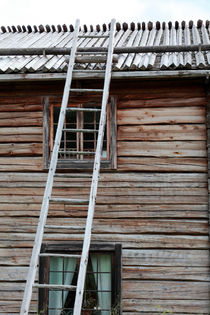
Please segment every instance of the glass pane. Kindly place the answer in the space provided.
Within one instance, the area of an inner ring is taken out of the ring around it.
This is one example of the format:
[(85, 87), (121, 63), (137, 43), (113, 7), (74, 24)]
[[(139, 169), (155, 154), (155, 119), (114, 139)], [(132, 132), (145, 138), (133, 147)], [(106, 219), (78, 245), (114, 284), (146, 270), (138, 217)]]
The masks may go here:
[[(91, 314), (110, 315), (111, 303), (111, 254), (106, 254), (95, 253), (90, 255), (90, 258), (88, 262), (86, 279), (84, 288), (83, 309), (89, 310)], [(78, 267), (79, 269), (78, 259), (72, 258), (50, 258), (49, 283), (56, 284), (73, 285), (77, 285)], [(49, 315), (62, 315), (72, 314), (72, 310), (74, 305), (75, 295), (75, 291), (69, 290), (49, 290)]]
[(54, 315), (61, 314), (58, 312), (61, 312), (63, 304), (62, 302), (63, 298), (63, 292), (61, 291), (55, 290), (57, 291), (49, 290), (49, 303), (48, 314), (50, 315)]
[[(89, 160), (93, 160), (94, 156), (93, 154), (75, 154), (70, 151), (81, 151), (94, 152), (96, 149), (97, 140), (98, 132), (73, 132), (63, 131), (61, 140), (60, 151), (65, 151), (60, 153), (59, 154), (59, 159)], [(67, 111), (64, 126), (64, 128), (69, 129), (85, 129), (98, 130), (100, 117), (100, 112), (81, 112)], [(55, 137), (58, 121), (60, 111), (60, 107), (54, 105), (53, 110), (53, 139)], [(107, 133), (105, 129), (103, 147), (102, 154), (102, 158), (105, 159), (107, 158)], [(98, 108), (100, 107), (86, 105), (86, 107)], [(74, 107), (78, 107), (75, 104)], [(83, 105), (79, 105), (80, 107)]]

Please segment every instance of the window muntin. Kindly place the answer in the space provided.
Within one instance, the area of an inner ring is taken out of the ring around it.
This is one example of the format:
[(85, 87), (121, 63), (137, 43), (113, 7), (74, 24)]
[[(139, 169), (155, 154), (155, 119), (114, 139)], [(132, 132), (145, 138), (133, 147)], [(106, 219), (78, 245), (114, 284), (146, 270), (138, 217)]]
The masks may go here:
[[(121, 272), (121, 245), (116, 244), (112, 246), (112, 251), (95, 251), (91, 250), (88, 263), (82, 310), (81, 315), (112, 315), (114, 309), (114, 314), (120, 314), (120, 294)], [(62, 284), (69, 285), (76, 285), (79, 267), (79, 259), (58, 257), (42, 257), (40, 260), (40, 283)], [(45, 315), (72, 315), (75, 296), (75, 291), (63, 290), (57, 290), (39, 289), (39, 313)], [(68, 250), (68, 253), (81, 253), (78, 251), (73, 250), (73, 252)], [(47, 247), (54, 247), (51, 244)]]
[[(59, 153), (59, 159), (65, 161), (67, 160), (72, 161), (92, 161), (94, 158), (94, 153), (96, 149), (97, 139), (98, 132), (93, 130), (98, 130), (100, 117), (100, 112), (96, 112), (68, 111), (66, 113), (66, 118), (64, 124), (64, 129), (87, 129), (91, 131), (87, 132), (75, 132), (73, 131), (69, 132), (64, 130), (62, 134), (61, 144), (60, 149), (64, 153)], [(60, 106), (52, 105), (51, 108), (51, 121), (50, 144), (50, 150), (52, 153), (53, 146), (60, 110)], [(108, 105), (107, 116), (107, 121), (104, 136), (103, 146), (102, 153), (102, 160), (110, 160), (110, 152), (109, 148), (110, 144), (110, 132), (109, 107)], [(91, 106), (85, 105), (85, 108), (93, 108), (100, 109), (100, 106)], [(83, 104), (73, 105), (72, 107), (83, 107)], [(87, 152), (87, 154), (75, 154), (75, 152)]]
[[(109, 315), (111, 311), (111, 281), (112, 267), (111, 263), (112, 259), (112, 254), (102, 254), (97, 253), (93, 254), (90, 254), (90, 257), (87, 268), (87, 274), (86, 278), (82, 311), (88, 310), (90, 314), (94, 314)], [(79, 262), (74, 258), (59, 258), (50, 258), (49, 269), (49, 283), (69, 285), (76, 285), (77, 281)], [(48, 290), (48, 297), (49, 301), (48, 308), (48, 314), (51, 315), (68, 315), (72, 314), (75, 296), (75, 291), (70, 291), (64, 290), (58, 291)]]

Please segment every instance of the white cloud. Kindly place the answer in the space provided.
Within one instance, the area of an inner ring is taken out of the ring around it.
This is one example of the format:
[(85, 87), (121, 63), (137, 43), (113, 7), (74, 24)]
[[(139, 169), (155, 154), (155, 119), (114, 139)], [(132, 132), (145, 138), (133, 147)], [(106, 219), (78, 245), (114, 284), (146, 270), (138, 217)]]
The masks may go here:
[(186, 20), (209, 19), (208, 13), (210, 12), (210, 0), (134, 0), (106, 0), (102, 2), (96, 0), (61, 0), (60, 3), (56, 0), (1, 0), (0, 21), (0, 25), (35, 24), (64, 24), (74, 24), (76, 18), (80, 18), (82, 24), (101, 24), (110, 22), (111, 18), (115, 18), (120, 22), (135, 22), (139, 21), (139, 22), (152, 20), (153, 21)]

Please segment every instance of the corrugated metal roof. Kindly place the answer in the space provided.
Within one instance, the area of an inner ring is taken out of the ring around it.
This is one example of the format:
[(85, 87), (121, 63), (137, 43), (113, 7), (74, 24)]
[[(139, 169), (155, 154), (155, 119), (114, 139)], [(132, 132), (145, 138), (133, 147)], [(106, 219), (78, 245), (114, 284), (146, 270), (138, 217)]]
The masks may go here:
[[(132, 23), (129, 25), (126, 23), (121, 24), (117, 23), (115, 37), (115, 47), (124, 47), (174, 45), (189, 45), (210, 44), (210, 24), (208, 20), (204, 24), (200, 19), (196, 25), (191, 21), (188, 23), (164, 23), (160, 24), (159, 22), (154, 23)], [(118, 71), (164, 70), (187, 69), (210, 69), (210, 52), (181, 52), (177, 53), (166, 53), (162, 54), (158, 53), (129, 53), (120, 54), (118, 61), (113, 67), (113, 70)], [(73, 35), (73, 26), (59, 25), (57, 27), (48, 25), (44, 26), (40, 25), (39, 27), (26, 26), (1, 27), (0, 40), (0, 48), (21, 48), (64, 47), (71, 47)], [(0, 73), (33, 73), (64, 72), (68, 69), (64, 56), (0, 56)], [(98, 38), (78, 38), (78, 47), (107, 47), (108, 39), (104, 38), (96, 39)], [(96, 34), (105, 35), (109, 34), (109, 26), (103, 24), (101, 28), (98, 24), (95, 29), (91, 26), (88, 28), (85, 24), (81, 30), (79, 35), (85, 34), (96, 35)], [(104, 69), (104, 64), (77, 64), (77, 69), (97, 70)]]

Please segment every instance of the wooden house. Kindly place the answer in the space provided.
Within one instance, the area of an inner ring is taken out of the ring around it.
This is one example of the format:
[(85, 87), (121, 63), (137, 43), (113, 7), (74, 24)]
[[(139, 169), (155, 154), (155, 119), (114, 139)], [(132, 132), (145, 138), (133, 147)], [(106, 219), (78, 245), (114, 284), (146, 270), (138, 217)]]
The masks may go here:
[[(121, 53), (113, 67), (102, 161), (86, 286), (83, 314), (111, 315), (118, 314), (129, 315), (152, 314), (197, 315), (210, 313), (210, 269), (209, 245), (208, 160), (210, 88), (209, 78), (210, 68), (210, 51), (194, 51), (159, 53), (155, 51), (146, 53)], [(45, 184), (62, 95), (67, 66), (64, 55), (46, 55), (40, 56), (0, 56), (0, 265), (0, 314), (7, 315), (19, 314)], [(117, 24), (114, 47), (162, 46), (210, 44), (210, 23), (196, 23), (146, 23)], [(72, 206), (51, 203), (47, 224), (64, 226), (58, 231), (46, 229), (42, 252), (80, 253), (87, 208), (84, 204)], [(73, 26), (47, 26), (1, 28), (0, 41), (0, 55), (3, 48), (72, 47)], [(89, 197), (90, 179), (85, 177), (92, 169), (92, 156), (83, 157), (60, 154), (58, 174), (66, 174), (66, 179), (56, 177), (54, 196), (73, 196), (77, 198)], [(30, 314), (47, 314), (52, 315), (71, 314), (73, 295), (65, 291), (50, 291), (42, 289), (33, 293)], [(66, 284), (75, 282), (77, 264), (66, 258), (55, 259), (41, 258), (38, 276), (41, 282)], [(104, 64), (90, 64), (78, 64), (73, 77), (73, 87), (102, 88)], [(63, 135), (62, 148), (93, 150), (96, 144), (96, 133), (92, 132), (91, 136)], [(84, 107), (93, 106), (100, 107), (101, 102), (99, 94), (72, 94), (68, 106)], [(94, 129), (98, 122), (97, 116), (75, 114), (68, 128), (75, 126), (82, 129), (85, 125)], [(95, 34), (109, 34), (109, 26), (83, 27), (80, 33)], [(106, 39), (80, 39), (79, 47), (106, 46)], [(74, 230), (65, 230), (65, 225), (74, 225)], [(75, 178), (75, 174), (79, 174), (81, 178)]]

